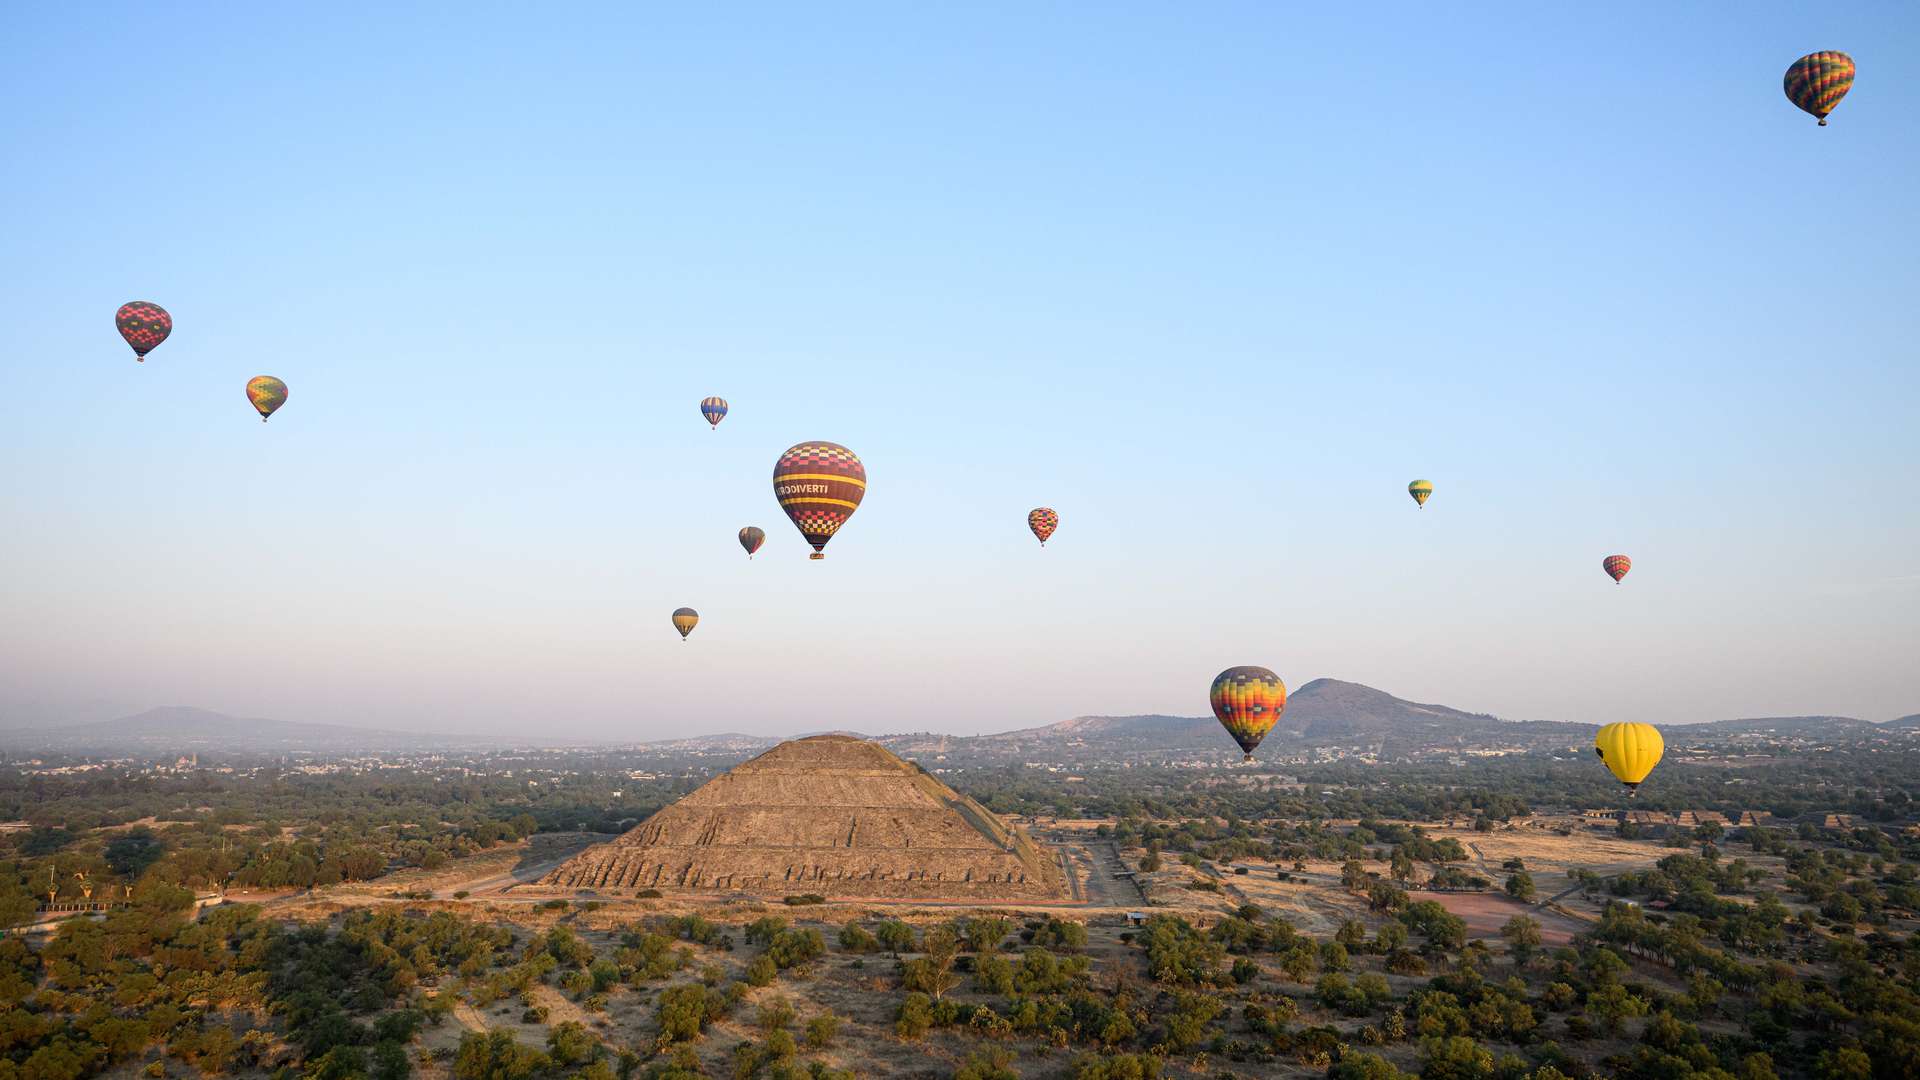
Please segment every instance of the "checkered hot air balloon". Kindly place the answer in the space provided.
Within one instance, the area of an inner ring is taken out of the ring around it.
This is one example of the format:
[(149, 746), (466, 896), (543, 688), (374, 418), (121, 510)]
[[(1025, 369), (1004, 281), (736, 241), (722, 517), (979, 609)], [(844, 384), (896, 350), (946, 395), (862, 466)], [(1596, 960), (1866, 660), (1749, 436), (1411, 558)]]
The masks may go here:
[(282, 380), (272, 376), (257, 376), (249, 381), (246, 386), (246, 394), (250, 402), (259, 413), (264, 424), (279, 407), (284, 404), (288, 396), (288, 388)]
[(818, 441), (795, 444), (779, 457), (773, 475), (773, 488), (781, 507), (814, 550), (808, 557), (815, 560), (824, 558), (823, 548), (861, 504), (866, 487), (866, 474), (862, 462), (850, 449), (835, 443)]
[(714, 429), (728, 413), (728, 404), (723, 398), (712, 396), (703, 399), (700, 405), (700, 411)]
[(1630, 558), (1625, 555), (1611, 555), (1603, 559), (1603, 570), (1618, 584), (1630, 570), (1632, 564)]
[(1817, 118), (1819, 126), (1827, 126), (1827, 117), (1849, 91), (1857, 73), (1854, 63), (1846, 53), (1828, 50), (1811, 53), (1795, 61), (1788, 69), (1783, 80), (1784, 93), (1794, 105)]
[(1057, 512), (1050, 508), (1043, 507), (1032, 509), (1026, 519), (1030, 529), (1043, 546), (1058, 527), (1059, 519)]
[(1274, 726), (1285, 707), (1286, 689), (1280, 678), (1270, 669), (1256, 666), (1238, 666), (1223, 671), (1214, 679), (1210, 689), (1210, 704), (1217, 719), (1243, 750), (1245, 762), (1253, 760), (1253, 751)]
[(132, 301), (121, 306), (116, 313), (116, 327), (123, 338), (136, 354), (137, 361), (143, 362), (146, 354), (165, 341), (171, 332), (173, 324), (170, 314), (160, 305), (145, 301)]
[(751, 558), (763, 544), (765, 539), (765, 532), (760, 527), (748, 526), (739, 530), (738, 537), (739, 542)]
[(681, 634), (684, 643), (699, 621), (698, 612), (689, 607), (682, 607), (675, 610), (671, 617), (673, 626)]

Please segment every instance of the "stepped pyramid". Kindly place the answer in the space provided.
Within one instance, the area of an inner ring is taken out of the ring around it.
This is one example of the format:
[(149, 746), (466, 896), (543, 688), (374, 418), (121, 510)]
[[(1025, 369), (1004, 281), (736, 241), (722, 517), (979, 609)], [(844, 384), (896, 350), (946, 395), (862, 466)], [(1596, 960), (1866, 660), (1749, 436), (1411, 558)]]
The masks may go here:
[(854, 898), (1021, 900), (1061, 899), (1068, 895), (1062, 870), (1052, 854), (969, 798), (880, 746), (847, 736), (825, 735), (786, 742), (718, 777), (656, 813), (615, 841), (589, 848), (542, 877), (537, 885), (617, 894), (646, 889), (744, 892), (767, 897), (809, 893)]

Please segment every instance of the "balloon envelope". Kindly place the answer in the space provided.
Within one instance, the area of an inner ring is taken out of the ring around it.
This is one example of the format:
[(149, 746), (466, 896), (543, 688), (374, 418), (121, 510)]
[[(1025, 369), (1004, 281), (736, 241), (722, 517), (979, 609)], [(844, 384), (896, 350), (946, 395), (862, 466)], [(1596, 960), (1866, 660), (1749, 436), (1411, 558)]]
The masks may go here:
[(782, 508), (814, 550), (809, 559), (822, 559), (824, 546), (847, 521), (863, 500), (867, 477), (861, 460), (849, 449), (836, 443), (816, 441), (793, 445), (779, 457), (773, 475), (773, 489)]
[(1426, 480), (1414, 480), (1408, 486), (1408, 492), (1420, 507), (1424, 507), (1425, 503), (1433, 492), (1433, 486), (1431, 482)]
[(1636, 789), (1662, 758), (1665, 744), (1659, 732), (1652, 725), (1634, 722), (1606, 724), (1598, 733), (1595, 744), (1596, 753), (1616, 778), (1631, 790)]
[(1031, 510), (1027, 518), (1030, 529), (1043, 546), (1058, 527), (1059, 519), (1058, 513), (1050, 508), (1041, 507)]
[(1603, 559), (1603, 570), (1618, 584), (1631, 569), (1631, 559), (1625, 555), (1612, 555)]
[(1828, 50), (1811, 53), (1795, 61), (1788, 69), (1783, 80), (1784, 93), (1794, 105), (1817, 118), (1820, 126), (1826, 126), (1828, 116), (1850, 89), (1856, 74), (1854, 62), (1846, 53)]
[(250, 402), (259, 413), (264, 423), (275, 411), (285, 403), (288, 395), (288, 388), (282, 380), (271, 376), (257, 376), (249, 381), (246, 386), (246, 393)]
[(1252, 760), (1252, 752), (1272, 728), (1284, 709), (1287, 690), (1278, 676), (1268, 668), (1254, 666), (1238, 666), (1223, 671), (1214, 679), (1210, 689), (1210, 702), (1216, 718), (1241, 747), (1248, 761)]
[(699, 615), (695, 610), (687, 607), (683, 607), (675, 610), (672, 615), (672, 624), (680, 633), (684, 641), (693, 630), (699, 620)]
[(146, 354), (166, 340), (171, 332), (173, 324), (170, 314), (160, 305), (145, 301), (132, 301), (121, 306), (116, 313), (116, 326), (123, 338), (136, 354), (137, 360), (143, 361)]
[(728, 411), (728, 405), (724, 399), (717, 397), (707, 397), (701, 401), (700, 409), (703, 416), (707, 419), (711, 426), (716, 427), (726, 415)]
[(739, 530), (738, 536), (739, 542), (751, 558), (764, 543), (765, 533), (760, 527), (748, 526)]

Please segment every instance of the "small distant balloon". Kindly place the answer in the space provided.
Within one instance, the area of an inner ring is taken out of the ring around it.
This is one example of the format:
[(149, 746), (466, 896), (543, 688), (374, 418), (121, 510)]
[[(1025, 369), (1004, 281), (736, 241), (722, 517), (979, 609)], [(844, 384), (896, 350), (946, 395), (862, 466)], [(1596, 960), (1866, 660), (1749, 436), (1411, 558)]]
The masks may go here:
[(748, 526), (739, 530), (738, 537), (740, 545), (744, 548), (751, 558), (763, 544), (765, 539), (765, 532), (760, 527)]
[(1595, 752), (1616, 778), (1628, 788), (1630, 798), (1662, 758), (1664, 750), (1664, 741), (1657, 729), (1649, 724), (1632, 722), (1606, 724), (1596, 735)]
[(116, 327), (123, 338), (136, 354), (137, 361), (143, 362), (146, 355), (169, 337), (174, 323), (167, 310), (155, 303), (144, 301), (132, 301), (121, 306), (116, 313)]
[(256, 376), (246, 384), (246, 394), (250, 402), (259, 413), (263, 423), (279, 408), (284, 404), (288, 396), (288, 388), (282, 380), (271, 376)]
[(1603, 569), (1618, 585), (1632, 567), (1631, 558), (1625, 555), (1611, 555), (1603, 559)]
[(700, 411), (714, 429), (728, 413), (728, 405), (725, 400), (716, 396), (704, 398), (700, 405)]
[(1420, 479), (1411, 482), (1408, 486), (1408, 492), (1420, 508), (1423, 508), (1425, 503), (1433, 492), (1433, 485), (1429, 480)]
[(1854, 62), (1846, 53), (1828, 50), (1811, 53), (1795, 61), (1788, 69), (1783, 80), (1783, 88), (1786, 95), (1795, 106), (1817, 118), (1819, 126), (1827, 126), (1827, 117), (1849, 91), (1856, 74)]
[(1240, 666), (1226, 669), (1214, 679), (1210, 689), (1210, 703), (1216, 718), (1243, 750), (1245, 762), (1253, 760), (1253, 751), (1274, 726), (1285, 707), (1286, 689), (1279, 677), (1270, 669), (1256, 666)]
[(1030, 510), (1027, 520), (1030, 529), (1043, 546), (1058, 527), (1059, 519), (1057, 512), (1050, 508), (1043, 507)]
[(684, 642), (691, 633), (699, 621), (699, 615), (695, 610), (688, 607), (682, 607), (675, 610), (672, 614), (672, 623), (675, 629), (679, 631)]
[(835, 443), (818, 441), (795, 444), (779, 457), (773, 475), (773, 489), (782, 508), (813, 550), (809, 559), (824, 559), (824, 547), (859, 507), (866, 489), (866, 475), (862, 461), (849, 449)]

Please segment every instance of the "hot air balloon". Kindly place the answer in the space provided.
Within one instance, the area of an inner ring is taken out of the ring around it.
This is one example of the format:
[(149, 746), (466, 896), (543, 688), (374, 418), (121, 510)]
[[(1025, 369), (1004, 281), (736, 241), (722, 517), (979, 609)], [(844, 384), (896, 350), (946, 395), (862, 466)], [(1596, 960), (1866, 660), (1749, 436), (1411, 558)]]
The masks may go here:
[(1032, 510), (1026, 518), (1030, 529), (1043, 546), (1058, 527), (1059, 519), (1057, 512), (1050, 508), (1043, 507)]
[(765, 532), (760, 527), (748, 526), (739, 530), (738, 536), (739, 542), (751, 558), (763, 544), (765, 539)]
[(1827, 126), (1827, 117), (1849, 91), (1856, 74), (1854, 62), (1847, 54), (1836, 51), (1819, 51), (1807, 55), (1795, 61), (1786, 72), (1783, 81), (1784, 93), (1794, 105), (1817, 118), (1819, 126)]
[(672, 614), (672, 624), (680, 633), (684, 642), (696, 626), (699, 620), (699, 615), (695, 610), (688, 607), (682, 607), (675, 610)]
[(279, 408), (285, 403), (288, 395), (288, 388), (282, 380), (271, 376), (256, 376), (246, 384), (246, 393), (249, 400), (261, 416), (263, 423)]
[(849, 449), (834, 443), (818, 441), (795, 444), (779, 457), (773, 475), (773, 488), (782, 508), (814, 550), (809, 559), (824, 559), (823, 548), (861, 504), (866, 487), (866, 474), (860, 459)]
[(716, 396), (704, 398), (700, 405), (700, 411), (715, 430), (728, 411), (728, 406), (725, 400)]
[(1652, 725), (1634, 722), (1619, 722), (1606, 725), (1598, 732), (1595, 744), (1595, 752), (1616, 778), (1629, 788), (1629, 798), (1662, 758), (1664, 745), (1661, 735)]
[(1433, 492), (1433, 485), (1429, 480), (1420, 479), (1411, 482), (1408, 486), (1408, 491), (1419, 507), (1423, 508), (1425, 503)]
[(143, 362), (146, 354), (165, 341), (171, 332), (173, 324), (170, 314), (161, 306), (147, 301), (132, 301), (121, 306), (116, 313), (116, 325), (121, 335), (135, 352), (137, 361)]
[(1603, 569), (1618, 585), (1631, 568), (1631, 559), (1625, 555), (1612, 555), (1603, 559)]
[(1279, 677), (1267, 668), (1255, 666), (1238, 666), (1222, 671), (1213, 681), (1210, 691), (1210, 700), (1214, 715), (1244, 751), (1244, 761), (1252, 761), (1253, 751), (1275, 724), (1285, 707), (1286, 689)]

